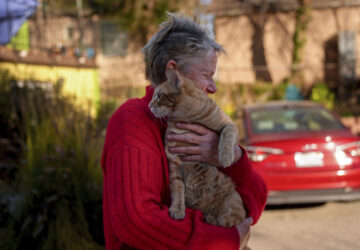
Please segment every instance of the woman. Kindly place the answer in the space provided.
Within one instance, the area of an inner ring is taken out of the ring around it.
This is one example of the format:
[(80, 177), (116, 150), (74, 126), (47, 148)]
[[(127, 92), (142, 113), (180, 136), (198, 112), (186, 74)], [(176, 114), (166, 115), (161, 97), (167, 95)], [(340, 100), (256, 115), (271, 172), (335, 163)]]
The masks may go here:
[[(143, 49), (145, 56), (145, 76), (152, 83), (146, 90), (146, 95), (140, 99), (131, 99), (121, 106), (114, 114), (109, 123), (103, 152), (102, 163), (104, 177), (103, 198), (104, 228), (107, 249), (174, 249), (178, 248), (195, 249), (242, 249), (247, 243), (250, 233), (250, 225), (258, 220), (266, 202), (266, 187), (261, 177), (253, 171), (245, 151), (239, 145), (234, 149), (236, 158), (232, 166), (221, 170), (230, 176), (236, 185), (246, 207), (248, 218), (240, 225), (230, 228), (223, 228), (205, 223), (201, 212), (197, 210), (187, 209), (185, 219), (178, 221), (171, 218), (168, 213), (170, 202), (167, 159), (164, 151), (163, 138), (166, 128), (166, 121), (155, 118), (148, 108), (153, 92), (154, 87), (166, 80), (165, 69), (176, 69), (192, 80), (207, 94), (213, 94), (217, 90), (213, 78), (216, 68), (218, 54), (224, 52), (223, 48), (211, 39), (194, 21), (179, 15), (169, 14), (169, 18)], [(172, 153), (184, 154), (183, 161), (198, 161), (220, 166), (217, 157), (218, 134), (198, 124), (180, 124), (179, 127), (189, 130), (187, 134), (175, 135), (167, 139), (190, 142), (193, 146), (171, 148)]]

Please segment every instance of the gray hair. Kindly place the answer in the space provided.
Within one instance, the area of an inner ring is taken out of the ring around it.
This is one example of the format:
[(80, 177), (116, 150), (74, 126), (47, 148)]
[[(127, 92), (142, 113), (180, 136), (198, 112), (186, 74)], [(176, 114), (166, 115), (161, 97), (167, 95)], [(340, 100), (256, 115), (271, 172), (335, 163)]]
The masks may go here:
[(194, 21), (189, 18), (179, 14), (167, 13), (168, 17), (167, 21), (161, 24), (159, 31), (152, 37), (142, 50), (145, 55), (145, 76), (147, 80), (150, 80), (152, 86), (156, 86), (165, 81), (167, 76), (165, 75), (167, 62), (172, 59), (178, 64), (180, 72), (186, 74), (193, 61), (197, 59), (202, 58), (213, 49), (218, 53), (226, 51), (222, 47), (209, 37), (206, 31), (202, 29), (196, 20)]

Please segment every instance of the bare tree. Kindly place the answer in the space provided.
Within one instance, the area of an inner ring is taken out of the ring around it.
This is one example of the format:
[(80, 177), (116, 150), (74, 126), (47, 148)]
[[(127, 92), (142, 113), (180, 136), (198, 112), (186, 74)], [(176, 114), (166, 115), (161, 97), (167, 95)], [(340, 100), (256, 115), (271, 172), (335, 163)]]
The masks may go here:
[(266, 58), (265, 54), (264, 41), (264, 31), (266, 23), (268, 17), (266, 13), (269, 7), (269, 4), (263, 0), (263, 3), (261, 4), (259, 14), (248, 15), (249, 20), (253, 27), (252, 44), (251, 46), (252, 50), (252, 61), (255, 73), (256, 80), (260, 80), (268, 82), (271, 82), (272, 80), (268, 67)]

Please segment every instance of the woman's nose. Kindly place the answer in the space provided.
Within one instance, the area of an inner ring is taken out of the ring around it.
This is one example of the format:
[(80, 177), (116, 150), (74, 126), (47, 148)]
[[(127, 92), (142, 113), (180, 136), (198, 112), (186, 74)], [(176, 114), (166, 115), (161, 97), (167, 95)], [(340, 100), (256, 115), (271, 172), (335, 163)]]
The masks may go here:
[(208, 94), (212, 94), (216, 93), (217, 89), (215, 81), (212, 81), (210, 85), (206, 88), (206, 93)]

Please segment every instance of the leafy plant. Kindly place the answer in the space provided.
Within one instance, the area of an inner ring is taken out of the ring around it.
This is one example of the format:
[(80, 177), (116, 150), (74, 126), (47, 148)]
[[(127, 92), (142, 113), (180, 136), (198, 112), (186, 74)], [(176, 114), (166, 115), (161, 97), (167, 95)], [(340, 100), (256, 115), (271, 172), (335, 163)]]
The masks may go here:
[(329, 109), (333, 109), (335, 105), (335, 93), (332, 92), (325, 83), (317, 83), (312, 87), (310, 95), (310, 100), (317, 102), (322, 104)]
[[(11, 114), (14, 118), (17, 135), (20, 141), (22, 154), (14, 180), (10, 183), (0, 177), (0, 249), (102, 249), (104, 242), (102, 228), (102, 193), (101, 189), (102, 181), (101, 167), (99, 161), (104, 138), (104, 132), (106, 124), (103, 117), (101, 123), (90, 116), (90, 110), (85, 110), (76, 106), (72, 97), (64, 96), (61, 90), (60, 82), (55, 85), (28, 81), (21, 84), (15, 81), (8, 81), (3, 78), (0, 83), (2, 94), (9, 96), (11, 105)], [(107, 108), (107, 112), (114, 111)]]

